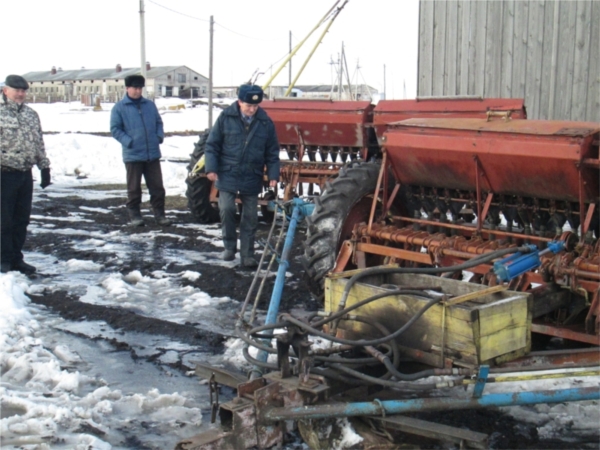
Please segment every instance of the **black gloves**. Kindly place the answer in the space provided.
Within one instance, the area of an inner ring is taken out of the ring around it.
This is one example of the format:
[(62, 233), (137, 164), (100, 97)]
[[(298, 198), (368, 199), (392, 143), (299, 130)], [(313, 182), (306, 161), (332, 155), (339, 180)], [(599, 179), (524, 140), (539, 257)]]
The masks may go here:
[(40, 186), (44, 189), (45, 188), (51, 184), (51, 181), (50, 168), (46, 168), (41, 170), (41, 182)]

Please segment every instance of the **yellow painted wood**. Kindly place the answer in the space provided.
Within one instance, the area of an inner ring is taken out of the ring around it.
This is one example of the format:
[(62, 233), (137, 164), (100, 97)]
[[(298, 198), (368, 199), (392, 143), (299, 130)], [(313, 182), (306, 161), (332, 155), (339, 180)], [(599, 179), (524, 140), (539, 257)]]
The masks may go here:
[(527, 326), (520, 326), (522, 327), (508, 328), (492, 335), (484, 336), (480, 338), (480, 360), (485, 361), (494, 358), (515, 349), (524, 348), (527, 344), (526, 334), (527, 330)]
[[(509, 291), (503, 286), (489, 287), (431, 276), (409, 274), (395, 274), (386, 276), (378, 275), (366, 277), (352, 287), (347, 298), (346, 308), (364, 299), (391, 290), (380, 287), (381, 283), (415, 287), (426, 287), (441, 286), (446, 294), (454, 296), (455, 303), (444, 311), (444, 307), (441, 303), (433, 306), (403, 334), (397, 339), (400, 345), (424, 352), (431, 352), (432, 345), (439, 349), (444, 343), (444, 357), (452, 358), (457, 365), (471, 366), (484, 362), (521, 356), (530, 346), (531, 312), (531, 300), (528, 294)], [(364, 305), (349, 313), (367, 317), (382, 324), (391, 332), (397, 330), (426, 305), (430, 300), (422, 297), (402, 294), (385, 297)], [(349, 277), (361, 270), (339, 273), (327, 278), (325, 284), (325, 311), (336, 312)], [(353, 321), (341, 321), (340, 327), (348, 337), (357, 338), (380, 337), (381, 333), (368, 325)], [(429, 353), (428, 360), (435, 359), (435, 353)]]
[(508, 286), (501, 285), (497, 285), (489, 288), (482, 291), (477, 291), (462, 295), (451, 299), (446, 302), (446, 306), (452, 306), (469, 301), (474, 300), (484, 295), (487, 295), (502, 291), (507, 290)]

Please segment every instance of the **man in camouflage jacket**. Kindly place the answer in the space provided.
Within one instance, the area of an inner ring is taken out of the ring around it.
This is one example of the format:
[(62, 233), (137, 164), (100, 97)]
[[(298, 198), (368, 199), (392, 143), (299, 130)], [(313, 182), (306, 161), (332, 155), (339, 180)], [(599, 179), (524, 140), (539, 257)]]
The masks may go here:
[(37, 165), (41, 172), (41, 187), (45, 189), (50, 183), (50, 161), (46, 156), (40, 121), (37, 113), (31, 108), (24, 104), (26, 91), (29, 87), (25, 79), (17, 75), (8, 75), (5, 81), (5, 85), (2, 89), (3, 99), (0, 105), (1, 195), (1, 237), (0, 248), (2, 273), (14, 270), (30, 275), (37, 269), (23, 261), (22, 249), (24, 245), (31, 211), (33, 189), (32, 166)]

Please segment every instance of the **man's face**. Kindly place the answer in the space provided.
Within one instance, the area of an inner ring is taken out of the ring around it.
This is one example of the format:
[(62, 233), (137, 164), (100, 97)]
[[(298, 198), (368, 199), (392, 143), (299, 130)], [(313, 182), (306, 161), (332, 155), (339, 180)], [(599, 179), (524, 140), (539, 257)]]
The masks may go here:
[(128, 87), (127, 86), (126, 91), (129, 97), (133, 99), (137, 99), (141, 98), (143, 90), (143, 88), (141, 87)]
[(26, 95), (26, 90), (24, 89), (16, 89), (11, 87), (5, 86), (3, 88), (3, 92), (9, 100), (11, 100), (19, 104), (20, 104), (24, 103)]
[(240, 100), (238, 100), (238, 105), (239, 103), (241, 113), (246, 116), (249, 117), (253, 116), (256, 112), (259, 106), (258, 104), (250, 104), (243, 102)]

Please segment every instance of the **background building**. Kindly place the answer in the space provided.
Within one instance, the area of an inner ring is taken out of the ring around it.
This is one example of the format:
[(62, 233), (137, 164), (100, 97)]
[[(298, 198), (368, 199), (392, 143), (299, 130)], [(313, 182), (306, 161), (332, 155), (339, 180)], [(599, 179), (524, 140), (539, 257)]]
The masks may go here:
[[(30, 85), (27, 101), (36, 102), (69, 101), (80, 98), (84, 100), (100, 96), (102, 101), (114, 102), (122, 98), (125, 92), (124, 78), (129, 75), (140, 74), (140, 68), (123, 68), (118, 63), (115, 68), (105, 69), (95, 69), (65, 70), (53, 67), (50, 71), (44, 71), (30, 72), (23, 75)], [(185, 66), (169, 66), (153, 67), (147, 62), (146, 91), (149, 98), (160, 97), (206, 97), (208, 93), (208, 79), (202, 75)]]

